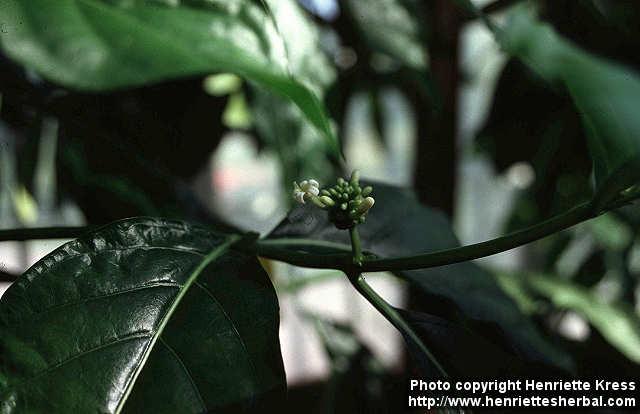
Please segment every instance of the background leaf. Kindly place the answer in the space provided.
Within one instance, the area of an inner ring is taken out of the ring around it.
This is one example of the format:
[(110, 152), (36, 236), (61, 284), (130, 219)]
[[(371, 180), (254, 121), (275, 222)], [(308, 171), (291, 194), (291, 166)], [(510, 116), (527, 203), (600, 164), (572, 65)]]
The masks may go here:
[[(295, 69), (315, 64), (296, 55), (296, 64), (290, 64), (285, 46), (267, 12), (261, 7), (248, 0), (227, 2), (183, 1), (176, 5), (172, 2), (86, 0), (32, 1), (7, 0), (2, 3), (3, 29), (1, 44), (5, 53), (22, 64), (34, 69), (46, 78), (72, 88), (95, 91), (143, 85), (168, 79), (217, 72), (232, 72), (288, 98), (298, 106), (312, 124), (321, 131), (335, 155), (339, 154), (339, 145), (331, 129), (328, 118), (320, 101), (314, 92), (297, 80)], [(296, 19), (297, 25), (304, 22), (300, 19)]]
[[(420, 270), (394, 272), (398, 276), (407, 280), (423, 294), (422, 299), (423, 311), (462, 325), (521, 358), (534, 362), (570, 368), (571, 363), (568, 357), (545, 339), (527, 317), (522, 314), (514, 302), (504, 293), (490, 274), (470, 261), (452, 265)], [(365, 223), (359, 227), (360, 234), (364, 249), (381, 256), (405, 256), (413, 253), (433, 251), (454, 247), (459, 245), (444, 214), (421, 205), (411, 193), (396, 187), (375, 182), (374, 187), (375, 206), (370, 212)], [(328, 222), (326, 212), (307, 205), (294, 208), (268, 238), (310, 238), (348, 244), (348, 232), (338, 230)], [(291, 249), (316, 250), (308, 245), (301, 245), (297, 247), (292, 244)], [(317, 252), (327, 251), (327, 246)]]
[[(428, 348), (444, 366), (445, 371), (454, 378), (467, 377), (489, 377), (494, 378), (511, 377), (526, 374), (533, 374), (532, 367), (527, 367), (528, 371), (524, 370), (526, 364), (514, 355), (509, 353), (465, 328), (439, 317), (421, 312), (398, 310)], [(422, 375), (435, 378), (439, 377), (431, 362), (424, 355), (411, 341), (407, 341), (410, 352), (418, 367), (417, 371)]]
[(572, 310), (583, 316), (594, 327), (613, 345), (631, 360), (640, 364), (640, 318), (633, 308), (627, 304), (615, 302), (611, 303), (605, 302), (587, 289), (569, 281), (560, 279), (556, 277), (535, 273), (526, 273), (522, 275), (506, 275), (502, 277), (512, 279), (528, 291), (549, 299), (556, 308), (567, 310)]
[(544, 78), (554, 83), (559, 83), (566, 87), (581, 115), (588, 140), (589, 149), (592, 157), (596, 184), (596, 199), (599, 207), (603, 207), (621, 191), (637, 183), (640, 179), (640, 122), (635, 109), (640, 101), (640, 79), (633, 71), (585, 52), (560, 36), (548, 25), (536, 21), (528, 10), (519, 7), (512, 15), (508, 23), (497, 32), (499, 41), (508, 53), (518, 57)]
[(425, 36), (424, 29), (417, 20), (416, 12), (421, 6), (419, 2), (398, 0), (376, 0), (365, 2), (354, 0), (344, 1), (344, 6), (351, 17), (356, 28), (369, 45), (372, 50), (382, 53), (413, 69), (425, 70), (427, 66), (426, 50), (423, 44)]
[(278, 304), (273, 287), (255, 258), (231, 251), (222, 235), (177, 222), (142, 218), (117, 222), (57, 249), (30, 268), (4, 295), (0, 304), (0, 378), (0, 404), (3, 412), (115, 412), (121, 404), (129, 412), (175, 413), (228, 410), (238, 412), (260, 409), (279, 402), (285, 383), (278, 337)]

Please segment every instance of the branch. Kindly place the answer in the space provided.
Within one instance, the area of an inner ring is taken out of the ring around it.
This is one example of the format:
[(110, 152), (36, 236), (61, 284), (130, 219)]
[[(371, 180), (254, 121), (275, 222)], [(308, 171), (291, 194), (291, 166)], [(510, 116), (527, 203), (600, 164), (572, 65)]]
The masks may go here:
[(523, 0), (497, 0), (483, 7), (481, 10), (482, 13), (487, 14), (496, 13), (502, 11)]
[[(509, 250), (540, 239), (595, 217), (604, 212), (627, 205), (640, 197), (640, 188), (627, 193), (610, 203), (605, 210), (596, 211), (591, 202), (586, 202), (564, 213), (537, 224), (501, 237), (474, 244), (410, 256), (391, 258), (374, 258), (365, 253), (361, 264), (354, 263), (351, 254), (346, 253), (347, 247), (339, 243), (305, 239), (276, 239), (260, 240), (244, 245), (236, 245), (234, 249), (267, 258), (288, 263), (299, 267), (342, 270), (347, 273), (357, 273), (377, 271), (410, 270), (442, 266), (489, 256)], [(61, 238), (76, 238), (95, 227), (61, 227), (0, 230), (0, 241)], [(304, 247), (316, 247), (335, 252), (328, 254), (318, 254), (293, 250), (291, 246)]]
[(509, 250), (542, 238), (597, 216), (593, 211), (591, 203), (587, 202), (576, 207), (564, 213), (537, 224), (501, 237), (478, 243), (439, 251), (404, 257), (384, 259), (365, 260), (361, 268), (362, 271), (411, 270), (441, 266), (475, 259), (488, 256)]
[(351, 283), (358, 292), (402, 334), (407, 342), (412, 342), (428, 359), (443, 378), (450, 378), (442, 366), (411, 327), (399, 313), (396, 309), (383, 299), (366, 281), (362, 274), (348, 276)]
[[(363, 274), (359, 273), (346, 273), (347, 277), (355, 289), (403, 335), (406, 341), (411, 342), (425, 355), (426, 359), (430, 361), (438, 372), (445, 378), (449, 378), (447, 374), (435, 357), (429, 350), (420, 338), (394, 307), (387, 302), (367, 283)], [(349, 230), (351, 240), (352, 256), (353, 264), (360, 265), (363, 258), (361, 247), (359, 234), (356, 225)]]
[(13, 282), (16, 280), (18, 276), (7, 272), (3, 270), (0, 270), (0, 282)]
[(272, 240), (259, 240), (251, 246), (245, 247), (237, 246), (248, 253), (252, 253), (262, 257), (287, 263), (296, 266), (308, 268), (345, 270), (353, 266), (351, 254), (340, 253), (334, 254), (315, 254), (302, 252), (280, 247), (270, 242)]
[[(259, 255), (268, 258), (286, 262), (297, 266), (317, 268), (331, 268), (356, 273), (378, 271), (409, 270), (436, 267), (475, 259), (488, 256), (506, 251), (545, 237), (592, 218), (598, 215), (593, 209), (591, 203), (587, 202), (576, 207), (562, 214), (553, 217), (541, 223), (507, 235), (479, 243), (411, 256), (392, 258), (373, 258), (365, 256), (361, 265), (353, 264), (348, 254), (334, 254), (320, 255), (302, 252), (279, 247), (277, 239), (257, 241), (255, 247)], [(310, 245), (308, 240), (299, 245)], [(620, 201), (618, 205), (624, 204)]]
[[(495, 1), (485, 6), (479, 10), (481, 15), (486, 15), (496, 13), (503, 11), (508, 8), (523, 0), (495, 0)], [(481, 17), (476, 13), (469, 12), (464, 18), (467, 23), (472, 20)]]
[(0, 230), (0, 241), (21, 241), (34, 240), (57, 239), (71, 239), (76, 238), (94, 228), (93, 226), (80, 226), (78, 227), (53, 227), (31, 228), (24, 228)]

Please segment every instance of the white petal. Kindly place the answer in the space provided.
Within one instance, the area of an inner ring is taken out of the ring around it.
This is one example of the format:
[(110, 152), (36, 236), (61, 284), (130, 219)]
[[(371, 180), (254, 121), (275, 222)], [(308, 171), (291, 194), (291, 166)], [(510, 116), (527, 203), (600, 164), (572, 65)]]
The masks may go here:
[(371, 197), (366, 197), (361, 203), (357, 209), (357, 213), (361, 215), (365, 214), (374, 204), (375, 200)]

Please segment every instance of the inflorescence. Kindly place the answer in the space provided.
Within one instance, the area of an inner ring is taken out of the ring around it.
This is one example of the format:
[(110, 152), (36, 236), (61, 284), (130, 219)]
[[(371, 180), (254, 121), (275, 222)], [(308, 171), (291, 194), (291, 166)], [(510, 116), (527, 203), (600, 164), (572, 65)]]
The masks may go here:
[(315, 180), (311, 179), (293, 183), (294, 187), (293, 194), (294, 199), (300, 203), (305, 204), (305, 200), (309, 200), (318, 207), (327, 210), (329, 215), (329, 219), (338, 229), (349, 229), (365, 221), (365, 216), (374, 204), (375, 200), (370, 195), (374, 189), (370, 186), (361, 188), (359, 181), (359, 172), (355, 170), (348, 181), (342, 178), (338, 178), (336, 185), (327, 189), (320, 190), (319, 183)]

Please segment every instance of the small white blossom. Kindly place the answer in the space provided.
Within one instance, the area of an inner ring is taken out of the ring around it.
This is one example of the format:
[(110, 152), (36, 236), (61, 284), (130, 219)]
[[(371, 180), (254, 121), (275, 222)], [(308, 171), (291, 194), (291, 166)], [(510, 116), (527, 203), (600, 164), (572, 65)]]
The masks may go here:
[(293, 182), (294, 187), (293, 194), (294, 199), (300, 203), (305, 205), (305, 196), (310, 197), (316, 197), (320, 192), (319, 188), (319, 184), (316, 180), (310, 179), (301, 181), (299, 185), (297, 182)]
[(369, 209), (373, 206), (375, 201), (373, 197), (368, 197), (364, 198), (360, 205), (358, 207), (356, 213), (359, 215), (363, 215), (367, 213)]

